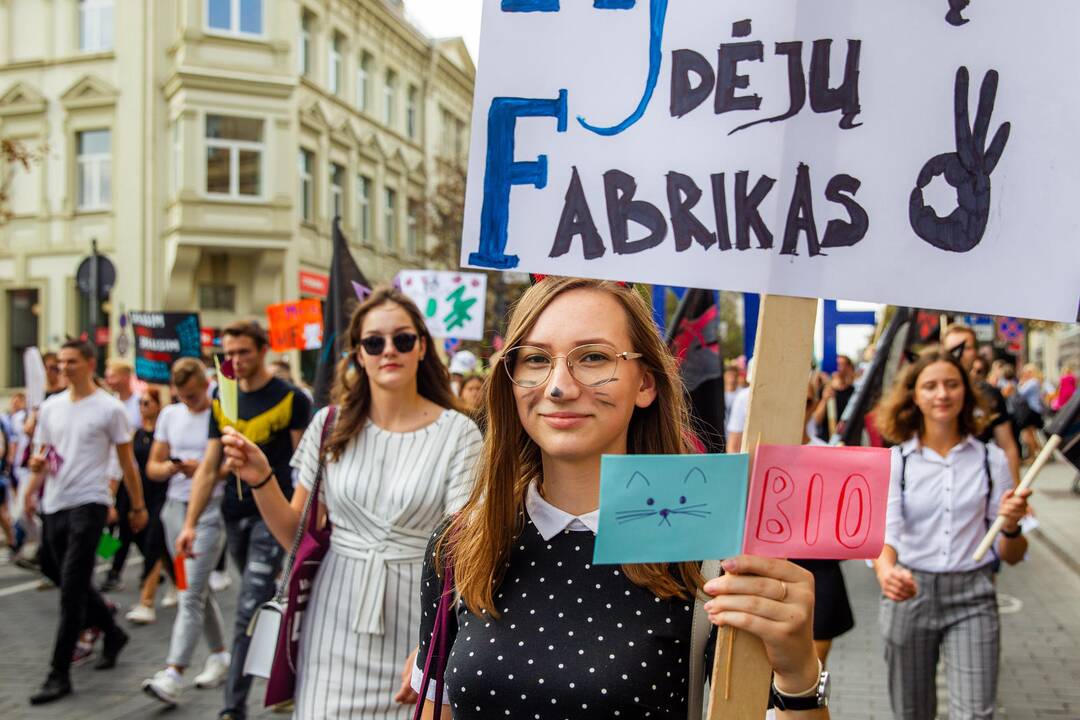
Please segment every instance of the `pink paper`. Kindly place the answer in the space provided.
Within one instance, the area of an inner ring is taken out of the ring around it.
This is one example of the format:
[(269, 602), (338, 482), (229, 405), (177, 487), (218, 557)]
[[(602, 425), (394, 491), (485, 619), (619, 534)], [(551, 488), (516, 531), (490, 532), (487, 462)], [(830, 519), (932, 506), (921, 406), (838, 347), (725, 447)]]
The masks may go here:
[(745, 553), (768, 557), (808, 559), (875, 559), (883, 548), (891, 462), (890, 450), (881, 448), (759, 445), (753, 463), (744, 544)]

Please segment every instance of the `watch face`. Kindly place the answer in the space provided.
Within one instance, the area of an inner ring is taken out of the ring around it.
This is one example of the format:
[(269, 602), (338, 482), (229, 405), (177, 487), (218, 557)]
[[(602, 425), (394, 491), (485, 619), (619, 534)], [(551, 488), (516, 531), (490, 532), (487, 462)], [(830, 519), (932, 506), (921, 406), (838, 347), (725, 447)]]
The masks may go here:
[(819, 707), (828, 707), (831, 688), (831, 679), (829, 671), (822, 671), (818, 692)]

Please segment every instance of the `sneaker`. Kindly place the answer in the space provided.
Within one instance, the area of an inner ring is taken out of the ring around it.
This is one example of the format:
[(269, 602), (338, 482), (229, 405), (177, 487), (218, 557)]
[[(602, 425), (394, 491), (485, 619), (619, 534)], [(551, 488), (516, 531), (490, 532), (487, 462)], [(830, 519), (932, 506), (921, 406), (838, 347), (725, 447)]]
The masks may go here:
[(231, 576), (227, 572), (212, 570), (209, 576), (209, 587), (214, 592), (221, 592), (227, 589), (231, 586), (232, 582)]
[(116, 591), (120, 591), (124, 589), (124, 585), (120, 577), (109, 575), (101, 584), (99, 587), (99, 592), (104, 593), (108, 593)]
[(41, 578), (35, 587), (36, 591), (47, 591), (56, 588), (56, 584), (47, 578)]
[(164, 596), (160, 604), (161, 607), (165, 609), (175, 608), (178, 603), (178, 594), (175, 586), (170, 585), (166, 591)]
[(72, 653), (71, 665), (75, 667), (86, 663), (92, 655), (93, 650), (92, 645), (80, 639)]
[(177, 674), (166, 669), (158, 671), (152, 678), (143, 681), (142, 686), (144, 693), (170, 706), (177, 706), (182, 690), (182, 686)]
[(40, 566), (37, 560), (37, 556), (39, 547), (38, 543), (30, 542), (25, 542), (15, 556), (13, 562), (19, 568), (33, 572), (40, 572)]
[(156, 614), (154, 608), (139, 603), (135, 605), (126, 613), (125, 617), (128, 622), (138, 625), (144, 625), (153, 624), (156, 620)]
[(15, 556), (15, 549), (7, 545), (7, 547), (0, 548), (0, 565), (6, 565), (11, 563)]
[(230, 653), (223, 651), (219, 653), (213, 653), (208, 656), (202, 672), (194, 678), (194, 685), (200, 689), (209, 689), (218, 687), (224, 683), (228, 675), (231, 658)]

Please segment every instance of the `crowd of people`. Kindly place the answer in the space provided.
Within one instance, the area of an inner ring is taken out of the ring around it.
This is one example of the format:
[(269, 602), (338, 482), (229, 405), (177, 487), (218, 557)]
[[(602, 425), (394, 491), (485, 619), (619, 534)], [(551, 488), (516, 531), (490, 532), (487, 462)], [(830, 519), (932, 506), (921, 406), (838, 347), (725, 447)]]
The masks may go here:
[[(317, 410), (284, 361), (270, 362), (265, 329), (244, 320), (222, 330), (222, 351), (237, 376), (237, 417), (226, 416), (211, 363), (185, 357), (173, 364), (169, 387), (136, 384), (130, 364), (110, 362), (99, 380), (94, 347), (75, 340), (44, 356), (47, 400), (34, 409), (16, 394), (2, 423), (7, 500), (0, 504), (0, 522), (11, 559), (59, 588), (59, 616), (46, 679), (29, 702), (47, 704), (72, 693), (71, 666), (97, 651), (96, 669), (110, 670), (131, 639), (108, 596), (122, 586), (131, 544), (142, 556), (138, 599), (124, 617), (133, 625), (156, 623), (158, 607), (177, 607), (160, 669), (140, 685), (150, 698), (172, 707), (193, 689), (223, 688), (221, 718), (246, 718), (253, 680), (245, 671), (255, 612), (275, 595), (307, 508), (316, 508), (316, 525), (331, 528), (329, 549), (310, 588), (299, 639), (293, 713), (296, 718), (405, 718), (416, 704), (427, 718), (558, 717), (678, 717), (700, 711), (700, 691), (711, 655), (694, 658), (698, 621), (744, 630), (762, 639), (774, 674), (770, 700), (781, 717), (828, 717), (823, 705), (831, 643), (855, 625), (839, 562), (740, 556), (724, 560), (721, 577), (705, 577), (699, 563), (593, 566), (602, 454), (698, 452), (678, 370), (640, 294), (618, 283), (548, 277), (527, 290), (510, 314), (504, 346), (484, 372), (472, 353), (459, 353), (448, 368), (416, 305), (396, 289), (378, 288), (352, 313), (329, 407)], [(1022, 456), (1038, 452), (1041, 420), (1075, 393), (1076, 379), (1067, 368), (1056, 387), (1048, 388), (1032, 365), (1019, 372), (980, 353), (972, 330), (956, 325), (903, 369), (872, 414), (872, 427), (893, 449), (885, 549), (873, 565), (882, 590), (880, 623), (894, 717), (927, 720), (936, 716), (936, 667), (944, 655), (949, 678), (950, 718), (992, 718), (997, 687), (1000, 639), (993, 574), (1024, 558), (1028, 490), (1015, 491)], [(810, 373), (806, 391), (803, 444), (827, 444), (857, 388), (863, 368), (841, 356), (834, 374)], [(724, 369), (728, 452), (740, 451), (753, 364)], [(1008, 519), (991, 555), (976, 564), (972, 551), (998, 514)], [(118, 541), (102, 584), (92, 582), (103, 533)], [(215, 595), (230, 585), (226, 562), (237, 579), (235, 612), (227, 619)], [(202, 636), (207, 658), (194, 677), (187, 676)]]

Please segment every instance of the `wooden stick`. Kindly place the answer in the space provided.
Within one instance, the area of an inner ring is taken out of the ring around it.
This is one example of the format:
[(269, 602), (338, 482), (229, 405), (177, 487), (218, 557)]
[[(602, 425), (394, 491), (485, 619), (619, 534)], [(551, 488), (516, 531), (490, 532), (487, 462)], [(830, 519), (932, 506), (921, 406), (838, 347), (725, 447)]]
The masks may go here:
[[(761, 301), (748, 415), (743, 438), (754, 438), (756, 443), (797, 445), (801, 443), (804, 421), (806, 389), (810, 373), (818, 300), (764, 295)], [(729, 640), (723, 633), (718, 636), (708, 715), (709, 720), (761, 720), (766, 714), (772, 670), (761, 641), (752, 635), (728, 628)]]
[[(1027, 489), (1033, 485), (1036, 478), (1042, 469), (1062, 442), (1062, 437), (1054, 434), (1047, 442), (1026, 473), (1016, 490)], [(973, 559), (977, 562), (981, 561), (992, 546), (998, 534), (1003, 528), (1007, 517), (999, 515), (989, 529), (974, 554)]]

